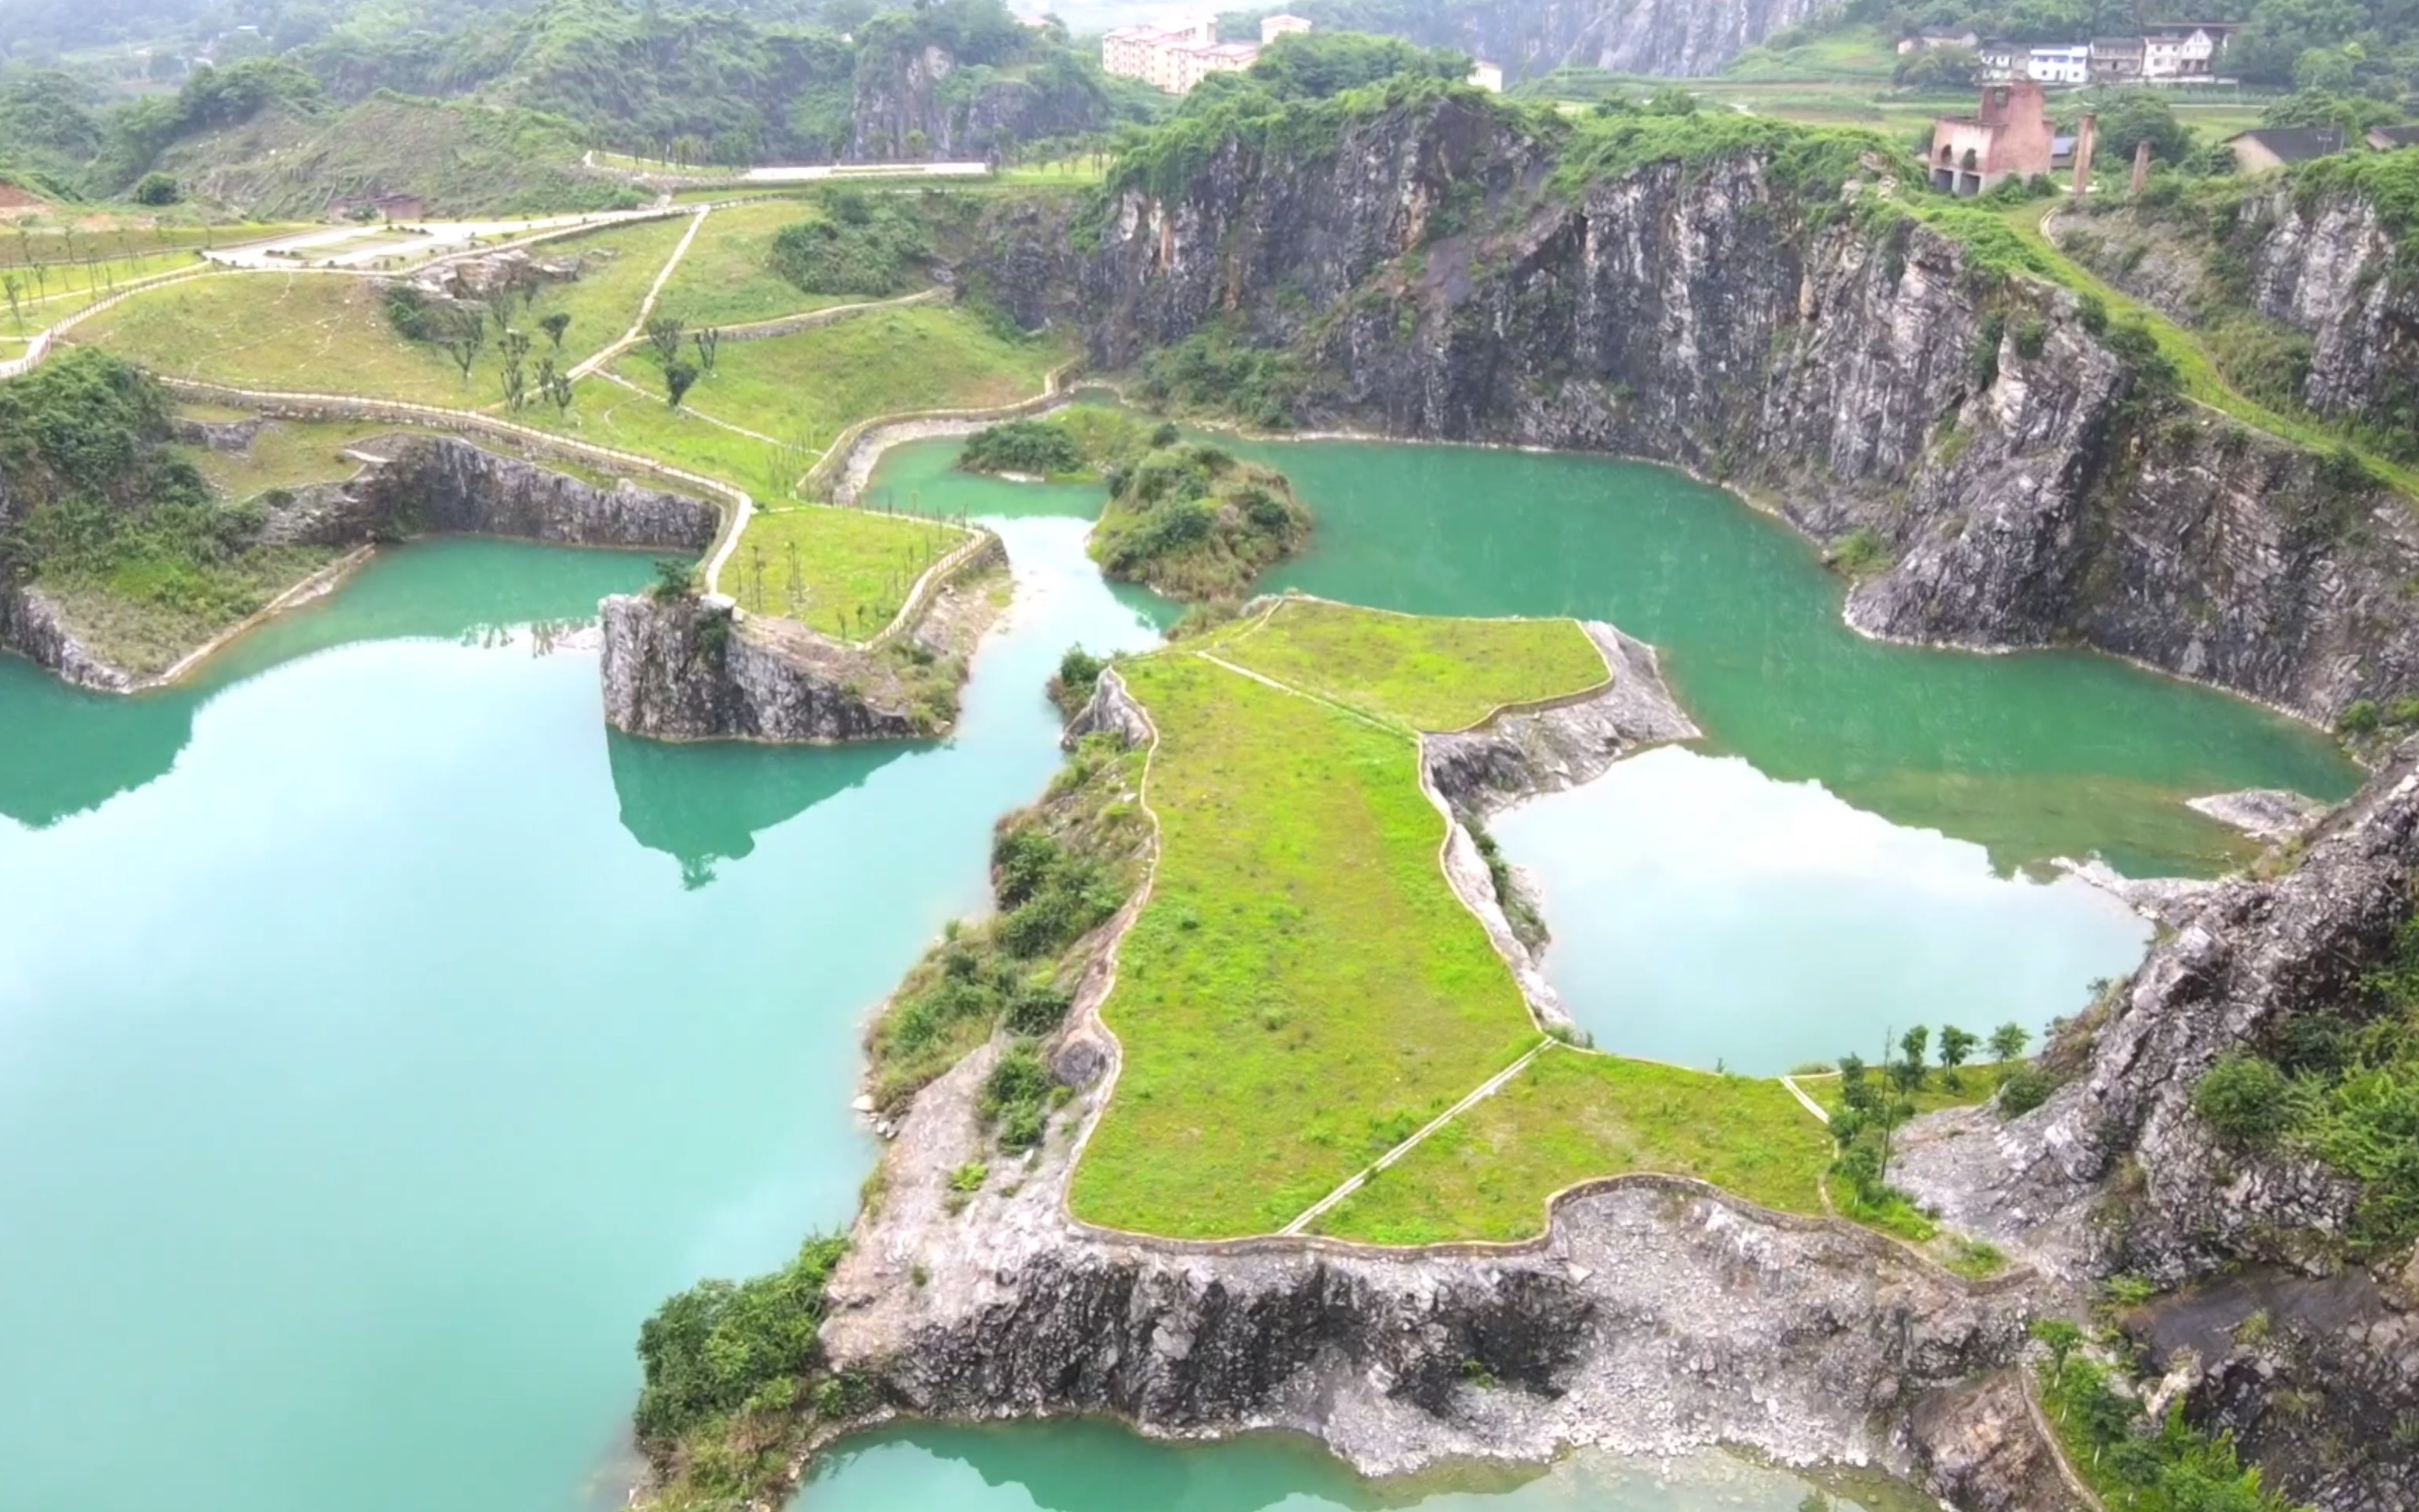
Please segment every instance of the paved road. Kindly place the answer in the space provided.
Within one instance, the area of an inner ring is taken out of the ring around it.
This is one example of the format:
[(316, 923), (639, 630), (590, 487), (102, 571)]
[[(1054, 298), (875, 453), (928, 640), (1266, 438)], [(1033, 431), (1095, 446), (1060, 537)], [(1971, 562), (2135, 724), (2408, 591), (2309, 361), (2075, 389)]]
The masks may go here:
[(370, 224), (326, 227), (242, 247), (211, 251), (205, 255), (223, 266), (253, 270), (362, 269), (394, 257), (414, 263), (468, 250), (473, 242), (508, 239), (586, 224), (599, 224), (660, 216), (660, 209), (645, 209), (565, 216), (461, 222), (422, 222), (404, 226)]

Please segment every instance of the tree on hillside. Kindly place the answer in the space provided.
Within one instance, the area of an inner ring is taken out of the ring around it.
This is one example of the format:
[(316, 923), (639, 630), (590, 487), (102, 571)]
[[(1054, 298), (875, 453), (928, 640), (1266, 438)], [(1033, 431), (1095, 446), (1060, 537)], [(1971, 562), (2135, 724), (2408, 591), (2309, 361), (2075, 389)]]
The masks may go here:
[(549, 337), (553, 349), (561, 351), (571, 317), (566, 312), (554, 312), (541, 318), (538, 323), (540, 329)]
[(476, 309), (455, 312), (455, 317), (445, 322), (439, 340), (442, 347), (458, 367), (466, 384), (486, 341), (485, 317)]
[(1425, 49), (1396, 38), (1341, 31), (1286, 34), (1263, 51), (1247, 73), (1283, 99), (1323, 99), (1406, 72), (1460, 83), (1469, 76), (1472, 65), (1468, 55), (1446, 49)]
[(1941, 1027), (1937, 1053), (1949, 1087), (1953, 1090), (1963, 1088), (1961, 1069), (1980, 1042), (1978, 1036), (1956, 1026), (1945, 1026)]
[(1994, 1031), (1989, 1040), (1989, 1049), (1995, 1060), (2006, 1062), (2021, 1058), (2032, 1036), (2020, 1025), (2010, 1021)]
[(12, 273), (0, 278), (0, 288), (4, 288), (17, 332), (22, 335), (24, 328), (20, 302), (21, 284), (19, 277)]
[(645, 337), (663, 363), (669, 365), (677, 361), (681, 352), (684, 323), (676, 318), (659, 316), (649, 320), (644, 329)]
[(517, 330), (506, 330), (500, 340), (503, 392), (509, 409), (516, 413), (523, 409), (529, 396), (526, 363), (532, 346), (532, 338), (525, 332)]
[(2167, 100), (2155, 95), (2137, 92), (2128, 94), (2112, 108), (2099, 116), (2097, 162), (2105, 168), (2131, 165), (2139, 143), (2149, 141), (2154, 160), (2171, 164), (2180, 164), (2193, 150), (2194, 135), (2179, 121)]
[(718, 329), (709, 328), (693, 333), (692, 339), (695, 345), (703, 372), (709, 375), (716, 372), (721, 333)]
[(676, 409), (701, 375), (694, 364), (675, 359), (667, 363), (663, 372), (670, 407)]
[(557, 369), (551, 355), (540, 358), (537, 380), (539, 392), (557, 408), (559, 417), (566, 414), (574, 399), (574, 386), (571, 380)]

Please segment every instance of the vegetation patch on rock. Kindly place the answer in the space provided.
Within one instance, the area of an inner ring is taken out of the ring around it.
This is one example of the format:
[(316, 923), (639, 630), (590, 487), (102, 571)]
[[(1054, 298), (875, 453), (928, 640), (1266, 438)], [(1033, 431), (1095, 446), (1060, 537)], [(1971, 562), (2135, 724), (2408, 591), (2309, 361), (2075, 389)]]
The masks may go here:
[(1311, 532), (1311, 517), (1282, 473), (1239, 460), (1222, 449), (1205, 443), (1178, 443), (1149, 450), (1129, 466), (1112, 468), (1107, 476), (1111, 498), (1090, 539), (1090, 552), (1111, 578), (1142, 583), (1170, 596), (1193, 601), (1240, 600), (1261, 572), (1302, 548)]

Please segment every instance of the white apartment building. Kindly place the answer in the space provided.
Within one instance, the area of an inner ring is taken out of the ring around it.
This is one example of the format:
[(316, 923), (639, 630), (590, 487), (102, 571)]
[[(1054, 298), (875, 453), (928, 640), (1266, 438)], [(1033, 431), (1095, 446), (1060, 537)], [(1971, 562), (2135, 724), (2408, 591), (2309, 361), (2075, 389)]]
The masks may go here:
[(1170, 28), (1129, 26), (1103, 36), (1102, 69), (1110, 74), (1142, 80), (1170, 94), (1186, 95), (1210, 73), (1248, 69), (1256, 59), (1260, 49), (1252, 43), (1218, 43), (1215, 20), (1203, 18)]
[(1476, 60), (1467, 80), (1470, 85), (1490, 92), (1501, 92), (1503, 87), (1503, 72), (1501, 66), (1482, 60)]
[(2223, 52), (2231, 28), (2210, 26), (2195, 26), (2148, 35), (2144, 39), (2145, 50), (2143, 78), (2152, 81), (2190, 81), (2213, 78), (2217, 58)]
[(1311, 32), (1314, 28), (1313, 23), (1306, 19), (1289, 14), (1278, 14), (1262, 19), (1260, 26), (1261, 41), (1264, 46), (1273, 43), (1280, 36)]
[(2026, 75), (2037, 83), (2055, 85), (2080, 85), (2088, 83), (2090, 78), (2091, 48), (2087, 45), (2038, 46), (2029, 49)]

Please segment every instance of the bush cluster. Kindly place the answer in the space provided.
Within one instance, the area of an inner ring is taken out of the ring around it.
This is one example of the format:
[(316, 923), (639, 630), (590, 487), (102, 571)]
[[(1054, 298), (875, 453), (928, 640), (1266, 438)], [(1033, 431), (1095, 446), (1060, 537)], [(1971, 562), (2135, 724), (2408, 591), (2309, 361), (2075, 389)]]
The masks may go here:
[(933, 251), (931, 236), (922, 224), (900, 206), (895, 196), (877, 196), (853, 188), (830, 191), (823, 198), (824, 217), (786, 226), (775, 237), (769, 256), (774, 272), (806, 292), (886, 297), (904, 292), (920, 281)]

